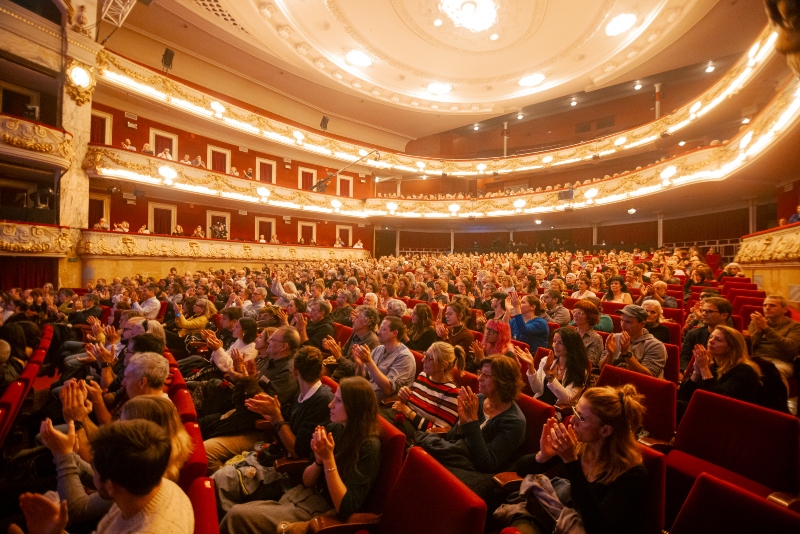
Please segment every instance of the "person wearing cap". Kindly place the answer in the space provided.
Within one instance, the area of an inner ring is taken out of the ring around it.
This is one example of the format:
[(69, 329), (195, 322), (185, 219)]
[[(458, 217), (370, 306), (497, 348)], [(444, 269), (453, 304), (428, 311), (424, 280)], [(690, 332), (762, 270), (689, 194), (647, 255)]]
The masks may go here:
[(667, 353), (664, 344), (647, 332), (645, 325), (648, 315), (645, 309), (637, 305), (627, 305), (620, 311), (622, 332), (607, 337), (605, 349), (599, 363), (600, 369), (609, 364), (653, 377), (663, 378), (663, 371), (667, 358)]
[(342, 289), (337, 292), (337, 308), (333, 310), (331, 315), (334, 322), (347, 326), (352, 328), (353, 324), (351, 316), (354, 310), (352, 304), (354, 301), (352, 293), (348, 290)]
[(353, 302), (356, 302), (362, 295), (358, 285), (358, 279), (351, 276), (346, 281), (346, 289), (350, 292), (352, 296)]

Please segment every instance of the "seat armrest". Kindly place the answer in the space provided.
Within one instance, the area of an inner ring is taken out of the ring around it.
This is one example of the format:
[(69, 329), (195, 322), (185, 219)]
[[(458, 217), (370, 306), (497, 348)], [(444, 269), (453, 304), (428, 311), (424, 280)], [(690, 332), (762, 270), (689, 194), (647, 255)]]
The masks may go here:
[(518, 490), (523, 479), (514, 472), (503, 472), (495, 474), (492, 481), (505, 493), (509, 493)]
[(278, 473), (285, 473), (291, 476), (302, 474), (306, 467), (310, 464), (310, 460), (306, 458), (296, 459), (289, 457), (276, 459), (273, 466)]
[(257, 430), (269, 432), (274, 432), (274, 427), (271, 421), (264, 419), (260, 419), (255, 422), (255, 427)]
[(361, 531), (366, 531), (370, 532), (374, 531), (380, 519), (380, 515), (369, 513), (354, 513), (346, 521), (342, 521), (338, 517), (329, 515), (321, 516), (312, 519), (308, 526), (307, 533), (314, 534), (323, 532), (327, 534), (354, 534)]
[(638, 439), (639, 443), (640, 443), (663, 454), (666, 454), (674, 448), (674, 439), (669, 441), (659, 440), (655, 438), (648, 436), (643, 436)]
[(795, 512), (800, 513), (800, 495), (784, 492), (774, 492), (767, 497), (768, 500), (782, 507), (787, 508)]
[(80, 324), (76, 325), (72, 325), (76, 328), (80, 331), (81, 331), (82, 337), (82, 342), (87, 343), (89, 342), (87, 336), (92, 333), (92, 327), (88, 325)]

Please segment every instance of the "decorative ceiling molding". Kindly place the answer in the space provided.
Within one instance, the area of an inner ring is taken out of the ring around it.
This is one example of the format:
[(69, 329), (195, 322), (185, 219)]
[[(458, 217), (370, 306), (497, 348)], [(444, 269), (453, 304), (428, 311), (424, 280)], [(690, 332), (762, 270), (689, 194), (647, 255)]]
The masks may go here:
[[(709, 112), (754, 79), (756, 74), (772, 55), (777, 34), (766, 27), (750, 50), (715, 84), (696, 98), (672, 113), (652, 122), (606, 137), (564, 148), (520, 156), (486, 159), (438, 159), (413, 157), (400, 153), (381, 150), (381, 159), (377, 161), (367, 159), (363, 164), (378, 170), (400, 171), (406, 174), (450, 175), (464, 177), (532, 172), (577, 163), (627, 151), (656, 142), (661, 136), (675, 133), (703, 118)], [(97, 57), (100, 83), (108, 83), (202, 118), (214, 124), (241, 131), (262, 139), (349, 163), (359, 160), (376, 147), (357, 144), (300, 128), (225, 102), (167, 77), (152, 69), (139, 65), (107, 51), (101, 51)], [(212, 101), (222, 106), (223, 112), (212, 110)]]

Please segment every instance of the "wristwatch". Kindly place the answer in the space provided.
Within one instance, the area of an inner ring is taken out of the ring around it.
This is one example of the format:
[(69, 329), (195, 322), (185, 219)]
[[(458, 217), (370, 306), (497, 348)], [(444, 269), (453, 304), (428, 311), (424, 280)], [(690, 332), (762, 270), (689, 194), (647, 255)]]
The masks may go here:
[(274, 427), (275, 432), (278, 432), (283, 425), (287, 424), (285, 420), (283, 420), (273, 423), (273, 429)]
[(627, 353), (621, 353), (620, 356), (624, 359), (626, 359), (632, 356), (633, 355), (629, 352), (625, 352)]
[(102, 368), (108, 368), (113, 366), (113, 363), (111, 362), (102, 362), (101, 367)]

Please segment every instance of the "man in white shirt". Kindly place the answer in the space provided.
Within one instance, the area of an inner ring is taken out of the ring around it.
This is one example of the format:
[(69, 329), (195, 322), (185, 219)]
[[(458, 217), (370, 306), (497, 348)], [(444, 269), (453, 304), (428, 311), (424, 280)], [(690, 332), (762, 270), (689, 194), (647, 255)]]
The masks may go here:
[(257, 287), (253, 292), (249, 304), (245, 303), (242, 303), (242, 308), (243, 316), (251, 317), (257, 319), (260, 311), (265, 305), (265, 301), (267, 294), (266, 288), (262, 287)]
[(130, 297), (132, 309), (142, 312), (143, 316), (147, 319), (156, 319), (159, 313), (162, 304), (156, 299), (155, 294), (157, 287), (155, 284), (151, 283), (142, 288), (141, 303), (139, 302), (140, 298), (138, 292), (133, 292)]

